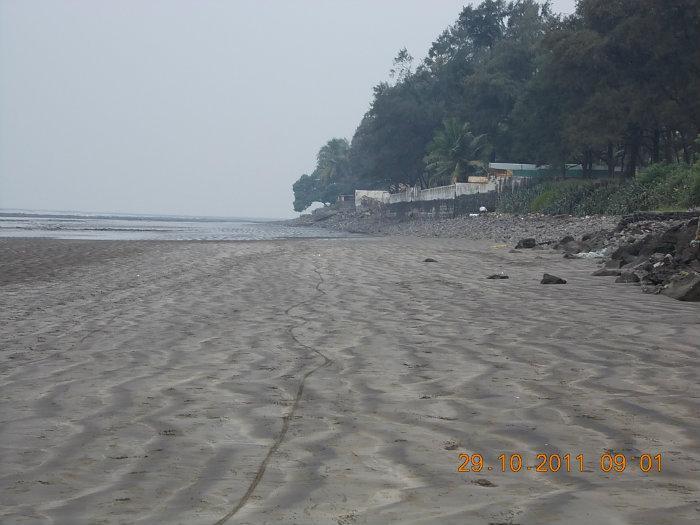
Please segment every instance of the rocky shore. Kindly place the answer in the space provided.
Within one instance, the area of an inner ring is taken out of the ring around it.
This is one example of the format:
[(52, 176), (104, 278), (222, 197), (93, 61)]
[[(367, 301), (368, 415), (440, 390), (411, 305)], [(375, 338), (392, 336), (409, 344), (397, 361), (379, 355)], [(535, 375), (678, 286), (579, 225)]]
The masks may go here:
[(684, 301), (700, 301), (700, 232), (697, 214), (645, 214), (625, 216), (614, 230), (602, 230), (582, 236), (579, 240), (569, 237), (563, 239), (553, 247), (562, 251), (567, 258), (593, 257), (600, 258), (602, 267), (592, 275), (602, 277), (615, 277), (615, 283), (639, 285), (644, 293), (660, 293)]
[(323, 208), (288, 222), (288, 224), (296, 226), (313, 226), (336, 230), (373, 235), (405, 235), (421, 237), (460, 238), (472, 240), (485, 240), (508, 243), (514, 243), (524, 237), (535, 237), (539, 243), (555, 242), (567, 236), (580, 237), (583, 233), (605, 229), (614, 229), (620, 221), (620, 216), (600, 216), (574, 217), (566, 215), (555, 216), (540, 214), (530, 214), (521, 216), (496, 213), (484, 213), (477, 216), (462, 216), (450, 219), (398, 221), (387, 217), (379, 213), (362, 212), (346, 209)]
[(351, 209), (324, 208), (289, 222), (297, 226), (311, 225), (336, 230), (374, 235), (456, 238), (491, 241), (512, 244), (514, 249), (553, 249), (562, 252), (566, 258), (597, 258), (602, 266), (594, 275), (602, 277), (615, 277), (615, 283), (639, 285), (644, 293), (663, 293), (677, 299), (687, 301), (700, 301), (700, 242), (698, 230), (698, 217), (700, 211), (659, 213), (645, 212), (624, 216), (590, 216), (582, 217), (530, 214), (522, 216), (496, 213), (484, 213), (477, 216), (462, 216), (450, 219), (397, 221), (380, 212), (357, 212)]

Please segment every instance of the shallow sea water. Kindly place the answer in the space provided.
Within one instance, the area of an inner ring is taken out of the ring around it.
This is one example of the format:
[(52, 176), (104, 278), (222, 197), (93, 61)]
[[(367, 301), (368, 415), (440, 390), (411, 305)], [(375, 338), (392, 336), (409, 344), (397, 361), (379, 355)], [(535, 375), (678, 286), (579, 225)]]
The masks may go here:
[(107, 240), (194, 240), (211, 241), (234, 240), (269, 240), (291, 238), (334, 238), (351, 236), (341, 232), (335, 232), (319, 228), (287, 226), (278, 222), (243, 219), (226, 219), (162, 217), (124, 216), (38, 214), (22, 214), (2, 213), (0, 217), (0, 237)]

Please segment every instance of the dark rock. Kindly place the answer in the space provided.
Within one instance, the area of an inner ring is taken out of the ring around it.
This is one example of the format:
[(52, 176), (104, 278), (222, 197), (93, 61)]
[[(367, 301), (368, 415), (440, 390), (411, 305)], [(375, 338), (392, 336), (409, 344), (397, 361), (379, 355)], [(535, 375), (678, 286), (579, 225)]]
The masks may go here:
[(502, 273), (500, 274), (495, 274), (491, 275), (486, 279), (492, 279), (496, 280), (509, 279), (509, 276)]
[(567, 253), (574, 254), (580, 253), (582, 250), (582, 243), (578, 242), (571, 236), (566, 236), (553, 246), (554, 249)]
[(565, 252), (563, 257), (566, 259), (576, 259), (575, 255), (567, 252), (566, 254)]
[(517, 244), (515, 248), (518, 249), (529, 249), (534, 248), (537, 244), (535, 239), (533, 238), (527, 238), (525, 239), (521, 239)]
[(557, 249), (566, 252), (564, 253), (576, 254), (581, 252), (581, 245), (575, 241), (571, 241), (564, 244), (559, 244), (554, 247)]
[(565, 284), (568, 282), (567, 281), (559, 277), (550, 274), (544, 273), (541, 282), (541, 284)]
[(425, 258), (423, 262), (430, 263), (434, 263), (438, 261), (432, 258)]
[(614, 269), (619, 269), (623, 266), (623, 261), (621, 260), (610, 260), (605, 263), (605, 268)]
[(663, 288), (661, 285), (647, 285), (643, 283), (642, 282), (641, 289), (642, 293), (649, 294), (659, 294)]
[(596, 271), (591, 275), (596, 276), (619, 276), (622, 272), (618, 269), (603, 268)]
[(629, 271), (642, 271), (646, 272), (651, 271), (653, 266), (651, 262), (645, 257), (641, 257), (623, 266), (622, 268)]
[(471, 483), (481, 486), (486, 487), (496, 487), (497, 485), (489, 480), (488, 480), (484, 478), (480, 478), (480, 479), (473, 480)]
[(700, 302), (700, 274), (696, 273), (686, 273), (688, 274), (678, 276), (670, 281), (669, 284), (660, 292), (663, 294), (678, 300), (683, 301)]
[(640, 278), (636, 273), (630, 272), (624, 272), (614, 281), (617, 283), (640, 283)]
[(659, 254), (675, 254), (675, 244), (670, 242), (661, 242), (655, 245), (652, 249), (654, 254), (658, 253)]
[(661, 263), (655, 263), (651, 270), (645, 274), (642, 280), (644, 283), (651, 284), (666, 284), (679, 273), (680, 269)]
[(584, 252), (599, 251), (609, 245), (612, 234), (606, 230), (600, 230), (583, 236), (582, 241), (578, 243), (580, 251)]

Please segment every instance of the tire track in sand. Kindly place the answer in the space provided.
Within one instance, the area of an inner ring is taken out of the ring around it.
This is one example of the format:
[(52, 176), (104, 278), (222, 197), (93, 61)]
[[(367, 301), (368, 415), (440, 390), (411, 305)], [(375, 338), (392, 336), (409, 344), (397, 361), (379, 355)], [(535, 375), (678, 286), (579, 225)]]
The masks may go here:
[[(259, 467), (254, 478), (246, 491), (235, 506), (224, 516), (213, 524), (215, 525), (223, 525), (240, 511), (247, 503), (262, 480), (269, 462), (284, 441), (288, 432), (291, 421), (299, 406), (307, 379), (318, 370), (331, 365), (334, 361), (317, 349), (302, 342), (294, 333), (294, 328), (299, 328), (307, 324), (308, 319), (295, 326), (290, 326), (288, 332), (291, 337), (299, 346), (316, 354), (323, 359), (321, 363), (308, 371), (303, 375), (298, 387), (292, 407), (283, 418), (282, 428)], [(312, 302), (322, 295), (326, 295), (325, 291), (320, 288), (325, 283), (321, 274), (315, 266), (313, 270), (319, 278), (315, 288), (315, 294), (310, 298), (292, 305), (284, 311), (286, 316), (294, 317), (290, 311)]]

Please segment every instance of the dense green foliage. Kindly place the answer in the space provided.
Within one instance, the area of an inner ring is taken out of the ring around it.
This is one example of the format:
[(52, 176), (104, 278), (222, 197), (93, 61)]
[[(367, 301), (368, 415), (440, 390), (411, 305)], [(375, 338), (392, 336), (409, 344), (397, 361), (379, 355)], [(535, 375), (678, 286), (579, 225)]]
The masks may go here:
[(643, 170), (633, 179), (593, 181), (588, 180), (576, 181), (545, 181), (508, 193), (501, 194), (497, 208), (498, 211), (521, 214), (535, 212), (554, 214), (588, 215), (595, 214), (624, 214), (636, 211), (664, 209), (672, 210), (700, 206), (700, 161), (693, 166), (673, 164), (654, 164)]
[[(553, 14), (548, 3), (534, 0), (483, 0), (478, 6), (465, 6), (455, 23), (437, 37), (424, 60), (414, 68), (412, 56), (403, 48), (396, 57), (390, 80), (375, 87), (373, 100), (346, 149), (342, 151), (342, 168), (325, 178), (319, 173), (295, 184), (295, 209), (304, 208), (309, 199), (329, 203), (337, 194), (357, 187), (395, 190), (407, 184), (425, 187), (464, 177), (482, 161), (546, 164), (556, 168), (568, 163), (580, 163), (587, 173), (595, 164), (606, 164), (611, 175), (621, 168), (630, 180), (642, 167), (661, 162), (690, 165), (700, 149), (693, 141), (700, 131), (700, 2), (696, 0), (579, 0), (575, 14), (564, 18)], [(626, 187), (640, 182), (629, 182), (619, 183)]]
[(317, 155), (317, 163), (316, 168), (312, 174), (304, 174), (294, 183), (293, 188), (295, 198), (294, 203), (294, 210), (301, 212), (315, 202), (329, 204), (335, 201), (338, 195), (354, 191), (356, 184), (349, 167), (349, 155), (350, 145), (346, 139), (332, 139), (320, 149)]
[(429, 175), (428, 183), (432, 185), (445, 185), (457, 182), (466, 182), (469, 175), (476, 175), (485, 172), (485, 165), (482, 160), (486, 152), (486, 146), (485, 135), (474, 136), (469, 129), (469, 125), (460, 123), (456, 119), (452, 118), (445, 121), (441, 130), (437, 131), (427, 149), (428, 153), (425, 158), (426, 170)]

